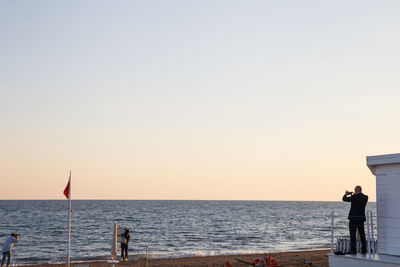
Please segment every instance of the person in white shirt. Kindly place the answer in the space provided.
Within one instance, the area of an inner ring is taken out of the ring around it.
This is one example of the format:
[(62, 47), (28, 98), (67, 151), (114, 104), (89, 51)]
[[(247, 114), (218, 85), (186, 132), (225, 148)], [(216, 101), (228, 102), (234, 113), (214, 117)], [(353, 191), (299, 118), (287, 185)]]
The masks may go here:
[(18, 235), (13, 233), (11, 236), (7, 237), (7, 238), (2, 248), (2, 254), (3, 256), (1, 262), (1, 267), (5, 266), (4, 265), (5, 260), (7, 257), (7, 267), (9, 266), (11, 258), (11, 252), (12, 248), (15, 243), (18, 243), (18, 239), (19, 237)]

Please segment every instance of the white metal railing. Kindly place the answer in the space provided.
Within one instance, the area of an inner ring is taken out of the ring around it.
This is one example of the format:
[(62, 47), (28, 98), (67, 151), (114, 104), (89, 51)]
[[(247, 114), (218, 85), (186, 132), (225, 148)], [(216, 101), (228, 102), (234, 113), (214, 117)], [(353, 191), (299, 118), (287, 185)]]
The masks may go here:
[[(377, 240), (375, 239), (374, 228), (374, 224), (372, 211), (367, 211), (366, 214), (366, 226), (367, 255), (369, 256), (376, 253), (377, 244)], [(346, 238), (337, 238), (336, 247), (336, 252), (350, 253), (350, 239)], [(334, 245), (334, 213), (332, 210), (331, 217), (331, 255), (333, 255)], [(357, 245), (357, 252), (361, 251), (361, 241), (357, 239), (356, 247)]]

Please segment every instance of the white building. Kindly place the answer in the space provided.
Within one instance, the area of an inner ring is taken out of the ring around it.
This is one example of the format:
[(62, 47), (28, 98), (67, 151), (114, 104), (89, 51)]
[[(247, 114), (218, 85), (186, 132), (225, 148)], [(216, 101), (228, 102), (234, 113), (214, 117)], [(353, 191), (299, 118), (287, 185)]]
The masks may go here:
[(329, 263), (330, 267), (362, 267), (376, 267), (380, 266), (385, 267), (400, 266), (400, 153), (398, 154), (393, 154), (367, 157), (367, 165), (376, 177), (376, 185), (377, 229), (377, 253), (364, 255), (329, 255)]

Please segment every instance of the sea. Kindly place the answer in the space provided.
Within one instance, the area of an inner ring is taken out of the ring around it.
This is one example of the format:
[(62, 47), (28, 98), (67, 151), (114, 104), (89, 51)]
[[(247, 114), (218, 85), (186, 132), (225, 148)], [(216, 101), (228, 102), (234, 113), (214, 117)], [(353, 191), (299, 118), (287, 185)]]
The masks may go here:
[[(106, 260), (110, 258), (113, 226), (116, 220), (119, 227), (130, 229), (132, 240), (129, 245), (130, 259), (135, 259), (140, 248), (143, 253), (147, 246), (149, 258), (176, 257), (259, 253), (329, 248), (331, 240), (332, 211), (334, 220), (334, 239), (348, 236), (348, 224), (347, 215), (350, 207), (349, 203), (339, 202), (272, 201), (202, 201), (138, 200), (72, 200), (71, 246), (71, 262)], [(15, 233), (20, 234), (20, 242), (13, 247), (13, 264), (22, 265), (29, 264), (65, 262), (67, 249), (68, 230), (68, 200), (0, 200), (0, 243), (4, 242), (8, 235)], [(375, 214), (376, 203), (368, 203), (366, 208)]]

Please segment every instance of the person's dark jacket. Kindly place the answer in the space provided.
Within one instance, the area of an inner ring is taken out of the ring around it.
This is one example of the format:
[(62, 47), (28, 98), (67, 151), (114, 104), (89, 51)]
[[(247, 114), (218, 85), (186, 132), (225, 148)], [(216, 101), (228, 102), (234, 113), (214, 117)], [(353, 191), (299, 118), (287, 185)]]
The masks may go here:
[(364, 222), (366, 221), (365, 214), (365, 208), (368, 201), (368, 196), (363, 194), (364, 193), (357, 193), (359, 194), (354, 194), (348, 197), (349, 196), (344, 195), (342, 200), (346, 202), (351, 202), (351, 207), (349, 213), (348, 219), (352, 221), (358, 221), (362, 220)]

